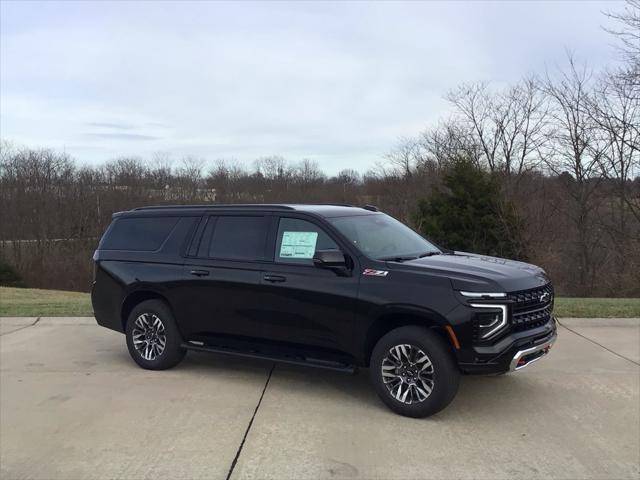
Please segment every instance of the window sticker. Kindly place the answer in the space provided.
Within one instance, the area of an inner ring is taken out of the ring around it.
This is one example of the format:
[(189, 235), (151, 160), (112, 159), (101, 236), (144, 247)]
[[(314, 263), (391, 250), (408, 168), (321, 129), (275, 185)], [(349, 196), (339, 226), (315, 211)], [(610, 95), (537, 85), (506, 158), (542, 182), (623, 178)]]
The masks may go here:
[(279, 256), (281, 258), (311, 259), (314, 255), (316, 247), (318, 232), (296, 232), (284, 231), (283, 234)]

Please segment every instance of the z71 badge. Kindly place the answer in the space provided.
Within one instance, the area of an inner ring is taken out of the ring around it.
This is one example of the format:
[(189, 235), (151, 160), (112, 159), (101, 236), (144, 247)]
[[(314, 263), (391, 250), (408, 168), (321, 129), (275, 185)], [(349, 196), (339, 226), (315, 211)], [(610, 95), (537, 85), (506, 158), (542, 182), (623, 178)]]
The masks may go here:
[(389, 272), (384, 270), (366, 269), (365, 269), (362, 274), (368, 276), (372, 276), (385, 277), (387, 276)]

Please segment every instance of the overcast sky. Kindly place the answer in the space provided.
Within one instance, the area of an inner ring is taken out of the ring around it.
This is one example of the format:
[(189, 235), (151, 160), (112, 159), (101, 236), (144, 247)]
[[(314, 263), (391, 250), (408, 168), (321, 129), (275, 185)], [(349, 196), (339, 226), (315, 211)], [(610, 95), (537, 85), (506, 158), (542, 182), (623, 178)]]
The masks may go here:
[(197, 155), (209, 161), (222, 158), (250, 163), (259, 156), (281, 155), (293, 162), (305, 158), (316, 160), (328, 174), (344, 168), (369, 169), (403, 136), (413, 136), (447, 114), (448, 107), (442, 96), (461, 82), (490, 81), (500, 85), (563, 63), (566, 48), (597, 70), (614, 61), (613, 39), (600, 27), (608, 22), (601, 11), (621, 9), (615, 2), (586, 2), (328, 3), (126, 2), (14, 2), (0, 1), (0, 133), (3, 139), (22, 145), (63, 149), (81, 162), (96, 163), (126, 154), (150, 158), (154, 152), (167, 152), (177, 159), (185, 155)]

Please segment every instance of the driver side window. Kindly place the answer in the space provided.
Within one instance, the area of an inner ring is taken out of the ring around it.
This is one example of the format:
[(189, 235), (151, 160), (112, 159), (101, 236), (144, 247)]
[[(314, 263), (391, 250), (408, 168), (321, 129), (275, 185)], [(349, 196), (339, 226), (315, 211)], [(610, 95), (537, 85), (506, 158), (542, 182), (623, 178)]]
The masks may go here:
[(305, 220), (290, 218), (281, 218), (279, 222), (274, 261), (278, 263), (292, 263), (304, 265), (313, 265), (313, 257), (316, 250), (341, 250), (338, 246), (321, 228), (314, 224)]

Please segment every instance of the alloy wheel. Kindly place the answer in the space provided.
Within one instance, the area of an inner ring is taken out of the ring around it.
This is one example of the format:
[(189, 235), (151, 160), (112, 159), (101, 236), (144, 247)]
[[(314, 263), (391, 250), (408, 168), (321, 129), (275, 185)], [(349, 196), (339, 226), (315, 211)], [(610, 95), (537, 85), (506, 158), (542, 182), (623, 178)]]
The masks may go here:
[(150, 361), (154, 360), (163, 353), (166, 345), (166, 334), (164, 325), (161, 320), (157, 315), (149, 313), (144, 313), (136, 318), (132, 332), (132, 338), (135, 349), (144, 359)]
[(382, 361), (381, 371), (383, 382), (391, 395), (398, 401), (407, 404), (424, 402), (430, 395), (434, 386), (434, 367), (428, 356), (418, 347), (408, 344), (401, 344), (391, 347)]

